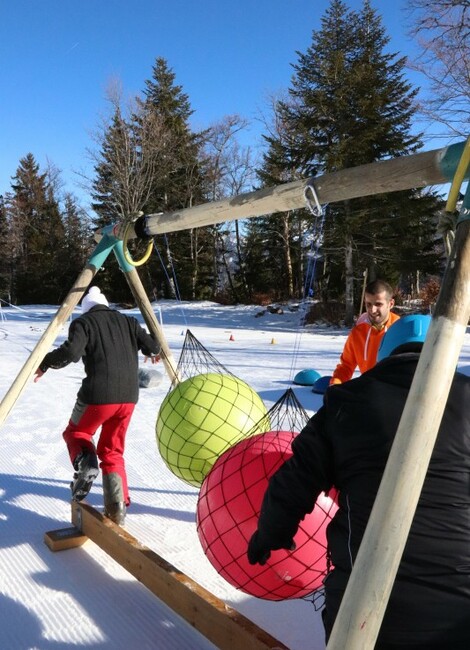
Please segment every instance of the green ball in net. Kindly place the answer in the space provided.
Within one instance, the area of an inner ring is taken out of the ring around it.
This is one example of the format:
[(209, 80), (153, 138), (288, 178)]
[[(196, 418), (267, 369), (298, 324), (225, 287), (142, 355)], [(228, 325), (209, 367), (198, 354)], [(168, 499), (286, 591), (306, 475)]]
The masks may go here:
[(270, 426), (266, 408), (261, 398), (247, 383), (233, 376), (215, 373), (207, 373), (191, 377), (180, 383), (165, 397), (159, 411), (156, 424), (156, 432), (159, 451), (168, 468), (177, 476), (191, 485), (200, 486), (219, 456), (230, 447), (249, 435), (261, 433), (269, 430)]

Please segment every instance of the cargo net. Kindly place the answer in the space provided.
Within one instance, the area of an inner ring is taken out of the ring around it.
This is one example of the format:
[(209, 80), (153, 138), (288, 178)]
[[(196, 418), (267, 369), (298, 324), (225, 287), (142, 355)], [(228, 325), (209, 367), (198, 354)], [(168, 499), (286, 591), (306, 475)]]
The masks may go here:
[(265, 565), (250, 565), (246, 555), (249, 540), (256, 529), (262, 502), (269, 480), (278, 468), (292, 456), (291, 442), (307, 422), (308, 416), (290, 388), (257, 425), (265, 431), (262, 433), (253, 432), (225, 452), (216, 462), (202, 484), (197, 505), (197, 533), (205, 554), (218, 573), (232, 585), (243, 592), (256, 597), (276, 601), (298, 598), (311, 600), (316, 608), (322, 607), (323, 596), (319, 594), (328, 569), (326, 535), (326, 527), (337, 508), (334, 495), (321, 494), (317, 500), (314, 510), (301, 521), (295, 537), (296, 550), (274, 550)]
[(268, 426), (265, 418), (267, 411), (262, 399), (249, 385), (231, 373), (202, 346), (188, 330), (178, 367), (182, 381), (169, 391), (162, 403), (158, 414), (156, 428), (158, 447), (163, 460), (173, 473), (187, 483), (199, 487), (216, 461), (225, 451), (248, 435), (266, 430), (257, 428), (257, 423), (261, 422)]
[(194, 376), (213, 372), (235, 376), (210, 353), (189, 330), (187, 330), (177, 366), (176, 373), (181, 381)]
[(258, 422), (256, 426), (258, 431), (249, 432), (249, 435), (253, 435), (261, 429), (264, 431), (272, 430), (273, 431), (286, 431), (298, 433), (303, 429), (309, 420), (309, 416), (295, 395), (293, 390), (290, 387), (269, 410), (264, 417), (262, 422)]

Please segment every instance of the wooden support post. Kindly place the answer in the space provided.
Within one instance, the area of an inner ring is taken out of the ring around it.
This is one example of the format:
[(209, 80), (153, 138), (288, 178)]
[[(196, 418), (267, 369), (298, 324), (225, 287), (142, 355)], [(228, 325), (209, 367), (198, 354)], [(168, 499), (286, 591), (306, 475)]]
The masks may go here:
[(118, 225), (111, 228), (107, 227), (112, 233), (115, 243), (113, 250), (121, 269), (125, 275), (126, 279), (146, 324), (150, 332), (161, 347), (161, 357), (167, 373), (170, 379), (172, 386), (175, 386), (180, 380), (174, 358), (166, 340), (164, 336), (163, 331), (155, 315), (152, 307), (141, 281), (136, 268), (129, 263), (124, 253), (124, 245), (122, 240), (118, 238), (121, 227)]
[(177, 366), (171, 351), (165, 338), (161, 327), (155, 315), (149, 300), (136, 269), (135, 268), (125, 273), (127, 281), (150, 333), (152, 333), (161, 346), (161, 357), (167, 373), (173, 387), (180, 381), (177, 370)]
[(100, 239), (87, 264), (76, 280), (59, 309), (30, 355), (23, 367), (0, 404), (0, 426), (1, 426), (52, 344), (55, 340), (63, 325), (71, 315), (76, 306), (81, 299), (94, 277), (113, 248), (115, 242), (105, 235)]
[[(81, 534), (95, 543), (167, 605), (221, 650), (289, 650), (286, 646), (238, 612), (230, 607), (148, 548), (141, 544), (127, 532), (84, 502), (76, 503), (72, 501), (72, 522)], [(68, 535), (63, 531), (70, 531), (70, 528), (46, 533), (48, 539), (58, 538)]]
[(382, 480), (327, 648), (331, 650), (373, 650), (376, 641), (419, 499), (459, 356), (470, 315), (470, 205), (465, 208), (467, 217), (458, 227), (452, 255), (447, 265), (436, 307)]
[[(110, 233), (106, 233), (104, 237), (100, 237), (98, 244), (84, 269), (78, 277), (53, 319), (50, 323), (0, 404), (0, 427), (8, 415), (28, 383), (47, 352), (57, 337), (63, 325), (71, 315), (98, 271), (111, 251), (117, 246), (122, 247), (122, 242), (118, 240)], [(175, 362), (146, 294), (136, 270), (125, 263), (123, 269), (126, 274), (130, 287), (149, 329), (155, 336), (162, 348), (162, 360), (173, 385), (178, 381), (178, 376)], [(118, 260), (121, 264), (121, 255), (117, 254)]]
[(71, 315), (74, 309), (82, 297), (97, 271), (95, 266), (88, 264), (78, 277), (61, 306), (38, 342), (21, 370), (0, 404), (0, 427), (6, 418), (47, 352), (57, 337), (63, 325)]

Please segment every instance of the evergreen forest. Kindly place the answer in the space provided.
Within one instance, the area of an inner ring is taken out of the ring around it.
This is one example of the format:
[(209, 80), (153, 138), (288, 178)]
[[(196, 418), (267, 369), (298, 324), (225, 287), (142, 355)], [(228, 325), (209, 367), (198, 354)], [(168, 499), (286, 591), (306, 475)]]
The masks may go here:
[[(241, 115), (226, 115), (203, 130), (193, 130), (191, 101), (166, 58), (157, 56), (139, 95), (125, 105), (118, 91), (108, 93), (109, 117), (96, 131), (92, 178), (87, 179), (91, 209), (85, 209), (74, 195), (64, 190), (58, 170), (52, 164), (41, 170), (33, 152), (26, 152), (12, 172), (10, 187), (0, 188), (0, 299), (13, 304), (61, 304), (96, 245), (94, 230), (121, 222), (130, 215), (167, 213), (247, 192), (390, 158), (410, 155), (427, 148), (420, 126), (425, 109), (429, 122), (436, 123), (432, 105), (425, 106), (407, 77), (407, 62), (401, 54), (388, 51), (389, 39), (379, 14), (367, 0), (359, 11), (351, 10), (343, 0), (332, 0), (306, 50), (297, 54), (290, 86), (280, 95), (271, 98), (263, 128), (263, 148), (259, 151), (242, 143), (247, 120)], [(435, 189), (426, 188), (370, 196), (322, 206), (322, 215), (306, 208), (155, 236), (152, 256), (138, 271), (150, 299), (212, 300), (227, 303), (268, 303), (301, 299), (310, 294), (323, 303), (341, 303), (347, 322), (358, 311), (364, 279), (386, 278), (401, 296), (418, 296), (426, 283), (439, 281), (446, 260), (438, 223), (446, 201)], [(100, 285), (113, 302), (125, 304), (131, 300), (128, 286), (112, 255), (98, 277)], [(448, 141), (469, 131), (470, 111), (460, 111), (458, 121), (448, 104), (456, 99), (441, 97), (440, 111)], [(470, 95), (470, 80), (458, 101), (464, 106)], [(469, 38), (459, 43), (468, 62)], [(424, 26), (416, 23), (416, 30), (425, 36)], [(430, 55), (435, 38), (426, 44)], [(138, 242), (132, 254), (141, 255)]]

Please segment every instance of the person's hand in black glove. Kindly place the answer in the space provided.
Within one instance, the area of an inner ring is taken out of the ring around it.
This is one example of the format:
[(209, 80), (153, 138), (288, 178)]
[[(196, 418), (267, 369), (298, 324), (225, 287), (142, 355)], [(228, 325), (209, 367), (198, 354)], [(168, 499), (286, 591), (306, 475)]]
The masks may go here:
[(248, 545), (247, 555), (249, 563), (252, 565), (258, 564), (262, 566), (266, 564), (267, 560), (270, 558), (272, 550), (277, 550), (283, 548), (289, 550), (295, 550), (296, 546), (294, 541), (291, 539), (285, 543), (280, 544), (278, 543), (270, 543), (266, 537), (265, 537), (257, 530), (252, 536)]

